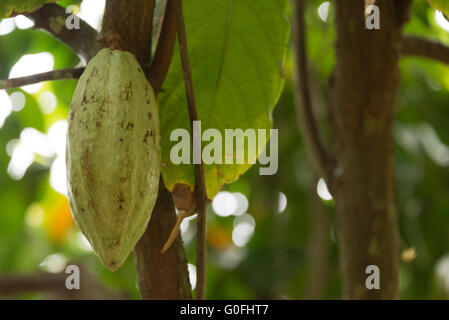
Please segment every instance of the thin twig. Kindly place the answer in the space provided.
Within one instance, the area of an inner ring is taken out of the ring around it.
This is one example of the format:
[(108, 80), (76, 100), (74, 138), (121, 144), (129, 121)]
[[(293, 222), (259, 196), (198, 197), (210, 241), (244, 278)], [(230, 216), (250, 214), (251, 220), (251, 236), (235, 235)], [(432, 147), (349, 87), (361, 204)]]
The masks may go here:
[[(195, 194), (198, 212), (197, 231), (197, 281), (195, 294), (196, 300), (201, 300), (205, 299), (206, 280), (206, 249), (206, 203), (207, 199), (204, 175), (204, 169), (202, 164), (195, 164)], [(186, 34), (185, 26), (182, 8), (182, 0), (177, 0), (176, 13), (178, 32), (178, 38), (185, 85), (186, 89), (187, 101), (189, 113), (189, 117), (191, 124), (192, 140), (196, 139), (193, 130), (193, 121), (199, 120), (198, 118), (193, 87), (193, 81), (189, 61)]]
[(173, 54), (177, 28), (176, 25), (176, 14), (174, 8), (175, 4), (175, 0), (166, 0), (166, 5), (164, 12), (161, 28), (159, 33), (157, 46), (149, 72), (148, 77), (153, 89), (156, 93), (159, 92), (163, 82), (168, 72), (172, 57)]
[(296, 65), (297, 83), (295, 86), (295, 95), (298, 100), (296, 104), (297, 108), (298, 120), (301, 123), (300, 128), (303, 133), (311, 162), (320, 176), (322, 176), (330, 188), (334, 167), (334, 163), (328, 151), (325, 147), (321, 139), (315, 118), (314, 118), (312, 102), (309, 85), (309, 79), (307, 57), (307, 52), (305, 28), (305, 7), (304, 0), (294, 0), (294, 27), (293, 25), (294, 44), (296, 56)]
[(79, 55), (87, 62), (95, 55), (99, 48), (96, 41), (98, 35), (97, 31), (80, 18), (80, 29), (68, 29), (65, 24), (66, 19), (70, 16), (66, 12), (65, 8), (52, 2), (43, 6), (37, 10), (29, 13), (25, 13), (27, 17), (34, 21), (35, 25), (34, 28), (43, 29), (68, 46)]
[(427, 39), (414, 36), (406, 36), (403, 40), (403, 44), (401, 52), (403, 56), (407, 55), (418, 56), (438, 61), (449, 65), (449, 47), (441, 43)]
[(60, 69), (42, 73), (22, 77), (0, 80), (0, 90), (6, 90), (11, 89), (27, 85), (45, 81), (57, 80), (68, 79), (78, 79), (84, 71), (85, 67), (79, 67), (75, 68), (70, 68)]

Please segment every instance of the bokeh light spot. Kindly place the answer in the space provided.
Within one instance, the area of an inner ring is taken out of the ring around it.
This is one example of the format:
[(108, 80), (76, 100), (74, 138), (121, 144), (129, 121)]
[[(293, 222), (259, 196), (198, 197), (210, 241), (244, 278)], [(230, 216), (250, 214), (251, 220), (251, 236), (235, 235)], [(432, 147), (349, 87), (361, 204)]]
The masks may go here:
[[(39, 73), (51, 71), (54, 65), (54, 58), (52, 54), (48, 52), (43, 52), (35, 54), (27, 54), (23, 55), (11, 69), (9, 76), (11, 78), (22, 77), (32, 75)], [(28, 93), (36, 93), (42, 88), (42, 83), (33, 84), (20, 87)]]
[(46, 257), (43, 261), (39, 266), (45, 270), (52, 273), (57, 273), (61, 272), (65, 269), (67, 261), (67, 258), (61, 254), (52, 254)]
[(17, 92), (13, 92), (10, 96), (10, 98), (12, 105), (12, 110), (17, 112), (18, 111), (22, 110), (25, 105), (26, 101), (25, 97), (23, 93), (19, 91), (15, 91)]
[(3, 125), (5, 120), (11, 113), (13, 109), (12, 103), (10, 98), (6, 92), (5, 90), (0, 90), (0, 129)]
[(327, 201), (330, 200), (332, 200), (332, 196), (329, 191), (327, 187), (326, 183), (322, 177), (318, 182), (317, 185), (317, 193), (320, 198)]
[(195, 289), (197, 280), (196, 273), (196, 266), (192, 264), (188, 264), (188, 269), (190, 282), (192, 290)]
[(219, 216), (224, 217), (231, 215), (236, 211), (237, 207), (237, 201), (235, 197), (232, 193), (225, 191), (221, 192), (219, 192), (214, 198), (212, 204), (213, 209), (215, 213)]
[(322, 21), (326, 22), (328, 18), (329, 10), (330, 6), (330, 2), (329, 1), (325, 1), (327, 2), (324, 2), (319, 6), (317, 10), (319, 16)]
[(278, 205), (278, 213), (280, 213), (284, 212), (287, 206), (287, 199), (286, 195), (283, 192), (279, 192)]
[(39, 96), (38, 100), (38, 104), (40, 111), (44, 114), (50, 114), (55, 110), (57, 105), (57, 101), (56, 97), (52, 92), (48, 91), (43, 91)]

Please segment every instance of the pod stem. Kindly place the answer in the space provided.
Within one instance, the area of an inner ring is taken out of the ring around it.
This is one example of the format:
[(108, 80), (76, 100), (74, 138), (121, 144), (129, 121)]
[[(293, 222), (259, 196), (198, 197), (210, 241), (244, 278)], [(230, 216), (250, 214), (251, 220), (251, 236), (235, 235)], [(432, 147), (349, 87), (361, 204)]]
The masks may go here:
[[(206, 225), (206, 207), (207, 199), (204, 174), (204, 169), (202, 163), (195, 165), (195, 188), (194, 192), (196, 200), (198, 216), (197, 225), (197, 255), (196, 259), (197, 277), (197, 282), (195, 294), (195, 299), (200, 300), (205, 299), (206, 280), (206, 256), (207, 252)], [(178, 0), (175, 7), (178, 33), (178, 39), (181, 59), (188, 106), (189, 116), (192, 135), (192, 141), (195, 135), (193, 131), (193, 122), (198, 120), (198, 116), (196, 107), (191, 70), (189, 60), (187, 45), (187, 39), (182, 7), (182, 0)]]
[(184, 210), (179, 210), (176, 223), (172, 230), (168, 239), (163, 247), (161, 251), (162, 254), (166, 252), (170, 247), (176, 238), (179, 233), (181, 224), (184, 219), (189, 216), (188, 212)]

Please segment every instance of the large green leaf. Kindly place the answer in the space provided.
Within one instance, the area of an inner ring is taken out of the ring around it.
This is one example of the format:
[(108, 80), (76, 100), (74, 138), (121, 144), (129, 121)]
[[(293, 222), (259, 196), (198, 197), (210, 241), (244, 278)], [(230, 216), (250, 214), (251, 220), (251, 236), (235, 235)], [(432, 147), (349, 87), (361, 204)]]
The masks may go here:
[[(285, 13), (287, 0), (185, 0), (184, 7), (190, 62), (192, 69), (194, 86), (199, 117), (202, 122), (202, 132), (209, 128), (217, 128), (225, 139), (224, 129), (271, 129), (271, 113), (278, 99), (284, 83), (281, 73), (286, 51), (289, 34), (289, 26)], [(182, 72), (179, 54), (177, 48), (162, 92), (159, 96), (161, 119), (161, 126), (163, 134), (163, 176), (167, 187), (171, 190), (176, 183), (180, 182), (194, 185), (194, 166), (185, 164), (175, 165), (170, 161), (170, 150), (177, 142), (170, 142), (170, 133), (177, 128), (184, 128), (190, 131)], [(212, 198), (222, 186), (235, 180), (251, 167), (251, 164), (229, 164), (217, 165), (205, 165), (206, 184), (208, 197)], [(208, 144), (203, 142), (203, 147)]]
[(59, 1), (57, 0), (2, 0), (2, 3), (0, 7), (0, 19), (6, 18), (10, 16), (11, 14), (24, 12), (31, 11), (35, 10), (46, 3)]
[(449, 16), (449, 1), (447, 0), (428, 0), (429, 3), (436, 9), (442, 12), (446, 17)]

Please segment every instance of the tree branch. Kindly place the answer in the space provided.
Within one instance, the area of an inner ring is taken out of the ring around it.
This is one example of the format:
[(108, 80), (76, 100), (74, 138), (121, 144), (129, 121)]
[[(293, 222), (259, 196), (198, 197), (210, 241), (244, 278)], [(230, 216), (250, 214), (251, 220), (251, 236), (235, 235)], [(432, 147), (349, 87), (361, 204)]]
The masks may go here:
[(80, 19), (80, 29), (68, 29), (65, 24), (66, 20), (69, 15), (65, 13), (65, 8), (54, 3), (50, 3), (43, 6), (37, 10), (26, 14), (26, 16), (35, 22), (35, 28), (43, 29), (68, 46), (79, 55), (87, 62), (97, 53), (99, 47), (96, 42), (98, 34), (97, 31), (84, 21)]
[(427, 39), (414, 36), (406, 36), (403, 40), (402, 51), (402, 55), (405, 56), (409, 55), (422, 57), (427, 58), (438, 61), (442, 63), (449, 64), (449, 47), (441, 43)]
[[(206, 207), (207, 199), (204, 175), (204, 169), (202, 163), (195, 165), (195, 195), (198, 213), (197, 230), (197, 282), (195, 294), (197, 300), (205, 299), (206, 279), (206, 268), (207, 264), (206, 257), (207, 252), (206, 239)], [(184, 79), (189, 113), (189, 117), (191, 125), (192, 140), (193, 144), (196, 139), (200, 139), (194, 131), (193, 126), (193, 121), (197, 121), (198, 117), (193, 86), (193, 82), (189, 60), (187, 44), (187, 39), (183, 14), (182, 5), (182, 0), (177, 0), (176, 15), (178, 34), (178, 38)]]
[(106, 47), (128, 51), (134, 54), (143, 69), (150, 63), (151, 59), (152, 24), (154, 5), (155, 0), (130, 0), (126, 1), (122, 0), (109, 0), (106, 4), (101, 33), (99, 41)]
[(175, 4), (175, 0), (166, 0), (166, 4), (163, 17), (156, 50), (153, 59), (148, 75), (149, 80), (155, 92), (159, 92), (167, 74), (173, 53), (176, 36), (177, 27), (176, 26), (176, 14), (174, 8)]
[(15, 88), (27, 85), (45, 81), (57, 80), (68, 79), (78, 79), (84, 71), (85, 67), (79, 67), (75, 68), (68, 68), (56, 70), (51, 71), (22, 77), (8, 79), (4, 80), (0, 80), (0, 90), (6, 90)]
[(300, 124), (300, 128), (304, 137), (304, 142), (307, 148), (311, 164), (314, 166), (317, 173), (324, 178), (329, 188), (331, 187), (334, 167), (334, 161), (325, 147), (321, 139), (315, 118), (314, 118), (312, 102), (309, 85), (309, 79), (307, 59), (307, 50), (305, 28), (305, 7), (304, 0), (294, 0), (294, 10), (293, 27), (294, 45), (296, 56), (296, 65), (297, 83), (295, 86), (295, 91), (298, 120)]

